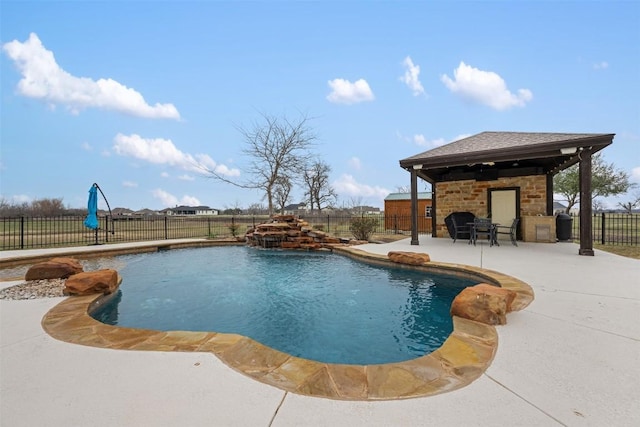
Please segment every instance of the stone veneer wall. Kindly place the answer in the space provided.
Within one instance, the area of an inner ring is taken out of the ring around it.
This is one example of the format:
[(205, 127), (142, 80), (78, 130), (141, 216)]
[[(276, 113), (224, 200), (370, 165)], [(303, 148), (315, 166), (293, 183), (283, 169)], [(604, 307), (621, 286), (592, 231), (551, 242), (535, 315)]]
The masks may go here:
[(520, 187), (520, 217), (525, 216), (546, 215), (546, 175), (541, 175), (510, 178), (500, 178), (494, 181), (482, 181), (468, 180), (436, 183), (436, 229), (437, 237), (448, 237), (448, 232), (444, 220), (451, 212), (468, 211), (477, 216), (484, 217), (488, 216), (488, 189), (494, 189)]

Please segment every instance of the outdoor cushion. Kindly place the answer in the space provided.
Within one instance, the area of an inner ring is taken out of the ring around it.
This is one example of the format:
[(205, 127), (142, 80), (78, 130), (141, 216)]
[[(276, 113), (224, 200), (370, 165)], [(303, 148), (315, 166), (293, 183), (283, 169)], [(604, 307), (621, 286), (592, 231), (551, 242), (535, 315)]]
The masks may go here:
[[(474, 213), (466, 212), (453, 212), (445, 218), (445, 224), (450, 235), (453, 240), (455, 235), (455, 231), (452, 218), (455, 217), (456, 224), (465, 225), (474, 221), (475, 217)], [(457, 238), (462, 239), (470, 239), (470, 232), (459, 232)]]

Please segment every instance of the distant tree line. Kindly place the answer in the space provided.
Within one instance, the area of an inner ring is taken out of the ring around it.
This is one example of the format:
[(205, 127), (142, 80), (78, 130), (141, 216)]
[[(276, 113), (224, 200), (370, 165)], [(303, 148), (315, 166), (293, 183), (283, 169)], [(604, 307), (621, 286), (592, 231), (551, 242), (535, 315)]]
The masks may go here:
[(86, 210), (73, 208), (69, 208), (64, 206), (62, 198), (46, 198), (38, 199), (28, 202), (12, 202), (4, 198), (0, 198), (0, 217), (16, 217), (20, 216), (33, 217), (73, 216), (86, 215)]

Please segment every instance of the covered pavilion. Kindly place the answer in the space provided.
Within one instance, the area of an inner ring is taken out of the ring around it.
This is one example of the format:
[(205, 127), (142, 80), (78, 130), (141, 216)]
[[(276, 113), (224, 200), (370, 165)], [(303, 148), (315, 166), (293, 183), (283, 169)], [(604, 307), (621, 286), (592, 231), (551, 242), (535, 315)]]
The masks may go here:
[[(443, 237), (445, 230), (444, 217), (455, 210), (466, 209), (479, 216), (491, 216), (493, 208), (507, 200), (514, 217), (529, 216), (553, 216), (553, 176), (574, 164), (579, 163), (580, 221), (580, 255), (593, 255), (592, 220), (592, 156), (613, 142), (614, 134), (502, 132), (483, 132), (401, 160), (400, 166), (411, 173), (412, 230), (411, 235), (411, 245), (418, 245), (417, 208), (418, 178), (431, 183), (433, 195), (432, 216), (432, 237)], [(506, 199), (497, 195), (508, 195)]]

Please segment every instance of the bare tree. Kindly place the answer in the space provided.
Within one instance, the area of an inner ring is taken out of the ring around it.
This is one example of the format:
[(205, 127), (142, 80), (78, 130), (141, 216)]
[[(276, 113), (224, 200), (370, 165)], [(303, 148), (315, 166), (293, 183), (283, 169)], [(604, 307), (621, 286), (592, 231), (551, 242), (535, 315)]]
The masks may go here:
[(320, 160), (316, 160), (302, 171), (302, 180), (305, 187), (305, 196), (310, 205), (311, 212), (313, 213), (316, 207), (319, 212), (324, 207), (330, 206), (337, 200), (337, 195), (335, 191), (329, 183), (329, 175), (331, 168), (328, 164)]
[(600, 212), (604, 210), (605, 208), (605, 206), (604, 201), (595, 199), (593, 200), (592, 201), (592, 206), (593, 212)]
[(311, 158), (310, 149), (316, 138), (315, 134), (309, 126), (307, 116), (303, 115), (295, 121), (291, 121), (285, 117), (277, 117), (262, 113), (262, 121), (253, 123), (250, 127), (238, 127), (239, 132), (243, 135), (245, 145), (242, 152), (251, 159), (247, 172), (250, 177), (246, 183), (233, 182), (215, 171), (203, 167), (211, 177), (244, 188), (250, 188), (262, 190), (267, 201), (269, 214), (274, 213), (274, 192), (279, 179), (285, 178), (291, 181), (299, 174), (302, 168)]
[(247, 209), (247, 213), (251, 215), (261, 215), (267, 213), (267, 210), (265, 206), (259, 203), (252, 203)]
[(618, 205), (619, 206), (626, 211), (627, 214), (631, 214), (634, 208), (638, 206), (640, 206), (640, 192), (638, 192), (633, 196), (635, 200), (631, 200), (627, 202), (619, 202)]
[(37, 199), (30, 202), (13, 203), (1, 197), (0, 202), (0, 216), (18, 216), (20, 215), (36, 217), (50, 217), (68, 214), (70, 213), (64, 205), (62, 198), (49, 198)]
[(396, 188), (396, 192), (399, 193), (410, 193), (411, 191), (411, 187), (409, 186), (397, 186)]
[(348, 201), (344, 202), (343, 203), (343, 209), (347, 210), (350, 213), (362, 213), (363, 201), (364, 200), (362, 196), (351, 196)]
[(278, 210), (283, 214), (286, 206), (289, 200), (290, 193), (293, 187), (291, 181), (288, 177), (284, 176), (279, 176), (276, 180), (273, 187), (273, 200)]

